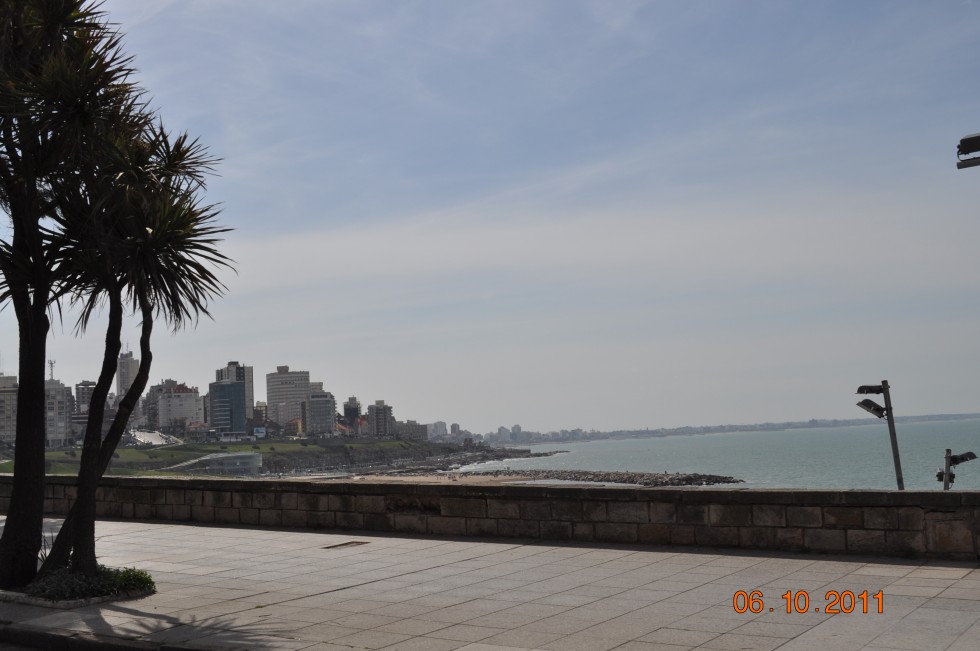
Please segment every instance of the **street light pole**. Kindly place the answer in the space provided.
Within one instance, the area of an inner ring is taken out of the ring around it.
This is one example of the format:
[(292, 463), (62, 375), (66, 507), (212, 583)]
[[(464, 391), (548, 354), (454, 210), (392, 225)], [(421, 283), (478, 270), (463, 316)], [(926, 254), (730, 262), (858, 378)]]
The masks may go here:
[(886, 412), (886, 416), (888, 425), (898, 490), (904, 490), (904, 482), (899, 453), (892, 405), (890, 395), (889, 385), (887, 380), (883, 380), (881, 384), (883, 390)]
[(888, 425), (898, 490), (904, 490), (904, 481), (901, 466), (894, 421), (894, 417), (890, 394), (890, 388), (887, 380), (883, 380), (880, 385), (863, 385), (858, 388), (857, 394), (883, 394), (885, 403), (884, 407), (867, 398), (856, 404), (878, 418), (886, 418)]

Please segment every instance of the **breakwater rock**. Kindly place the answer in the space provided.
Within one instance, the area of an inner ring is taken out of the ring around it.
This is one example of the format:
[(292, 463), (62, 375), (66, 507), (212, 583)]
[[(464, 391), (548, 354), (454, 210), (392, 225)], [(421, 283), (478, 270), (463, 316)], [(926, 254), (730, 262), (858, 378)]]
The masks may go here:
[(521, 470), (503, 469), (488, 471), (476, 471), (461, 473), (469, 476), (518, 477), (534, 481), (551, 480), (578, 482), (630, 484), (650, 487), (702, 486), (709, 485), (742, 483), (742, 480), (726, 476), (710, 475), (695, 473), (651, 473), (619, 471), (553, 470)]

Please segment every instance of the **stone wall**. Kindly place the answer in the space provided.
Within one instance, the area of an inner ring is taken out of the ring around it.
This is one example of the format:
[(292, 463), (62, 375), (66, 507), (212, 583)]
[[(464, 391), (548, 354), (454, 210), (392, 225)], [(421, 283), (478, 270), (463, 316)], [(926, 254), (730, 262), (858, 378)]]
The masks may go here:
[[(99, 491), (98, 513), (103, 517), (216, 523), (257, 526), (359, 530), (454, 536), (481, 536), (666, 545), (680, 545), (966, 559), (977, 559), (980, 548), (980, 492), (929, 492), (664, 488), (645, 489), (580, 487), (386, 483), (378, 481), (334, 482), (106, 477)], [(74, 478), (48, 478), (46, 508), (50, 514), (65, 514), (74, 495)], [(0, 512), (6, 512), (11, 486), (11, 476), (0, 476)]]

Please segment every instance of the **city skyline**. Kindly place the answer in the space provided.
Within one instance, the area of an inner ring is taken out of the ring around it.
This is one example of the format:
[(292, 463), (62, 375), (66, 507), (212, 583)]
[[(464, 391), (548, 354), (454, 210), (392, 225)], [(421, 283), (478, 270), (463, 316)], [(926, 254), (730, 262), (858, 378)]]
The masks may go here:
[[(296, 2), (287, 10), (265, 3), (109, 2), (102, 5), (124, 33), (141, 81), (168, 127), (200, 138), (221, 161), (205, 198), (223, 205), (222, 224), (234, 228), (222, 250), (237, 261), (238, 273), (221, 273), (229, 294), (212, 305), (213, 319), (173, 336), (158, 325), (150, 383), (170, 377), (204, 389), (227, 360), (242, 360), (260, 376), (282, 365), (307, 370), (337, 397), (384, 398), (403, 418), (460, 423), (476, 433), (519, 421), (527, 430), (612, 429), (860, 417), (853, 391), (861, 384), (890, 380), (897, 415), (979, 411), (980, 260), (974, 250), (980, 228), (972, 214), (980, 175), (955, 169), (955, 146), (961, 136), (980, 130), (980, 90), (974, 87), (980, 6), (902, 2), (751, 3), (439, 2), (417, 4)], [(48, 354), (66, 384), (95, 379), (101, 359), (102, 321), (76, 340), (71, 310), (55, 328)], [(0, 311), (2, 371), (16, 376), (17, 344), (14, 314)], [(135, 349), (137, 324), (129, 320), (126, 338)]]

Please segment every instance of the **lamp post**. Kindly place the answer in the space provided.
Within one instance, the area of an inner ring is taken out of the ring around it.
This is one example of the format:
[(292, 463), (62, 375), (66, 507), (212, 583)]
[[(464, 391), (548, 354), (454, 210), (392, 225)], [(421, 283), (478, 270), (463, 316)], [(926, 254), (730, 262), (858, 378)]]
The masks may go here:
[(876, 394), (883, 394), (885, 403), (884, 407), (869, 399), (862, 400), (856, 404), (878, 418), (886, 418), (888, 425), (898, 490), (904, 490), (904, 483), (898, 447), (888, 380), (883, 380), (880, 385), (861, 385), (857, 391), (857, 395)]

